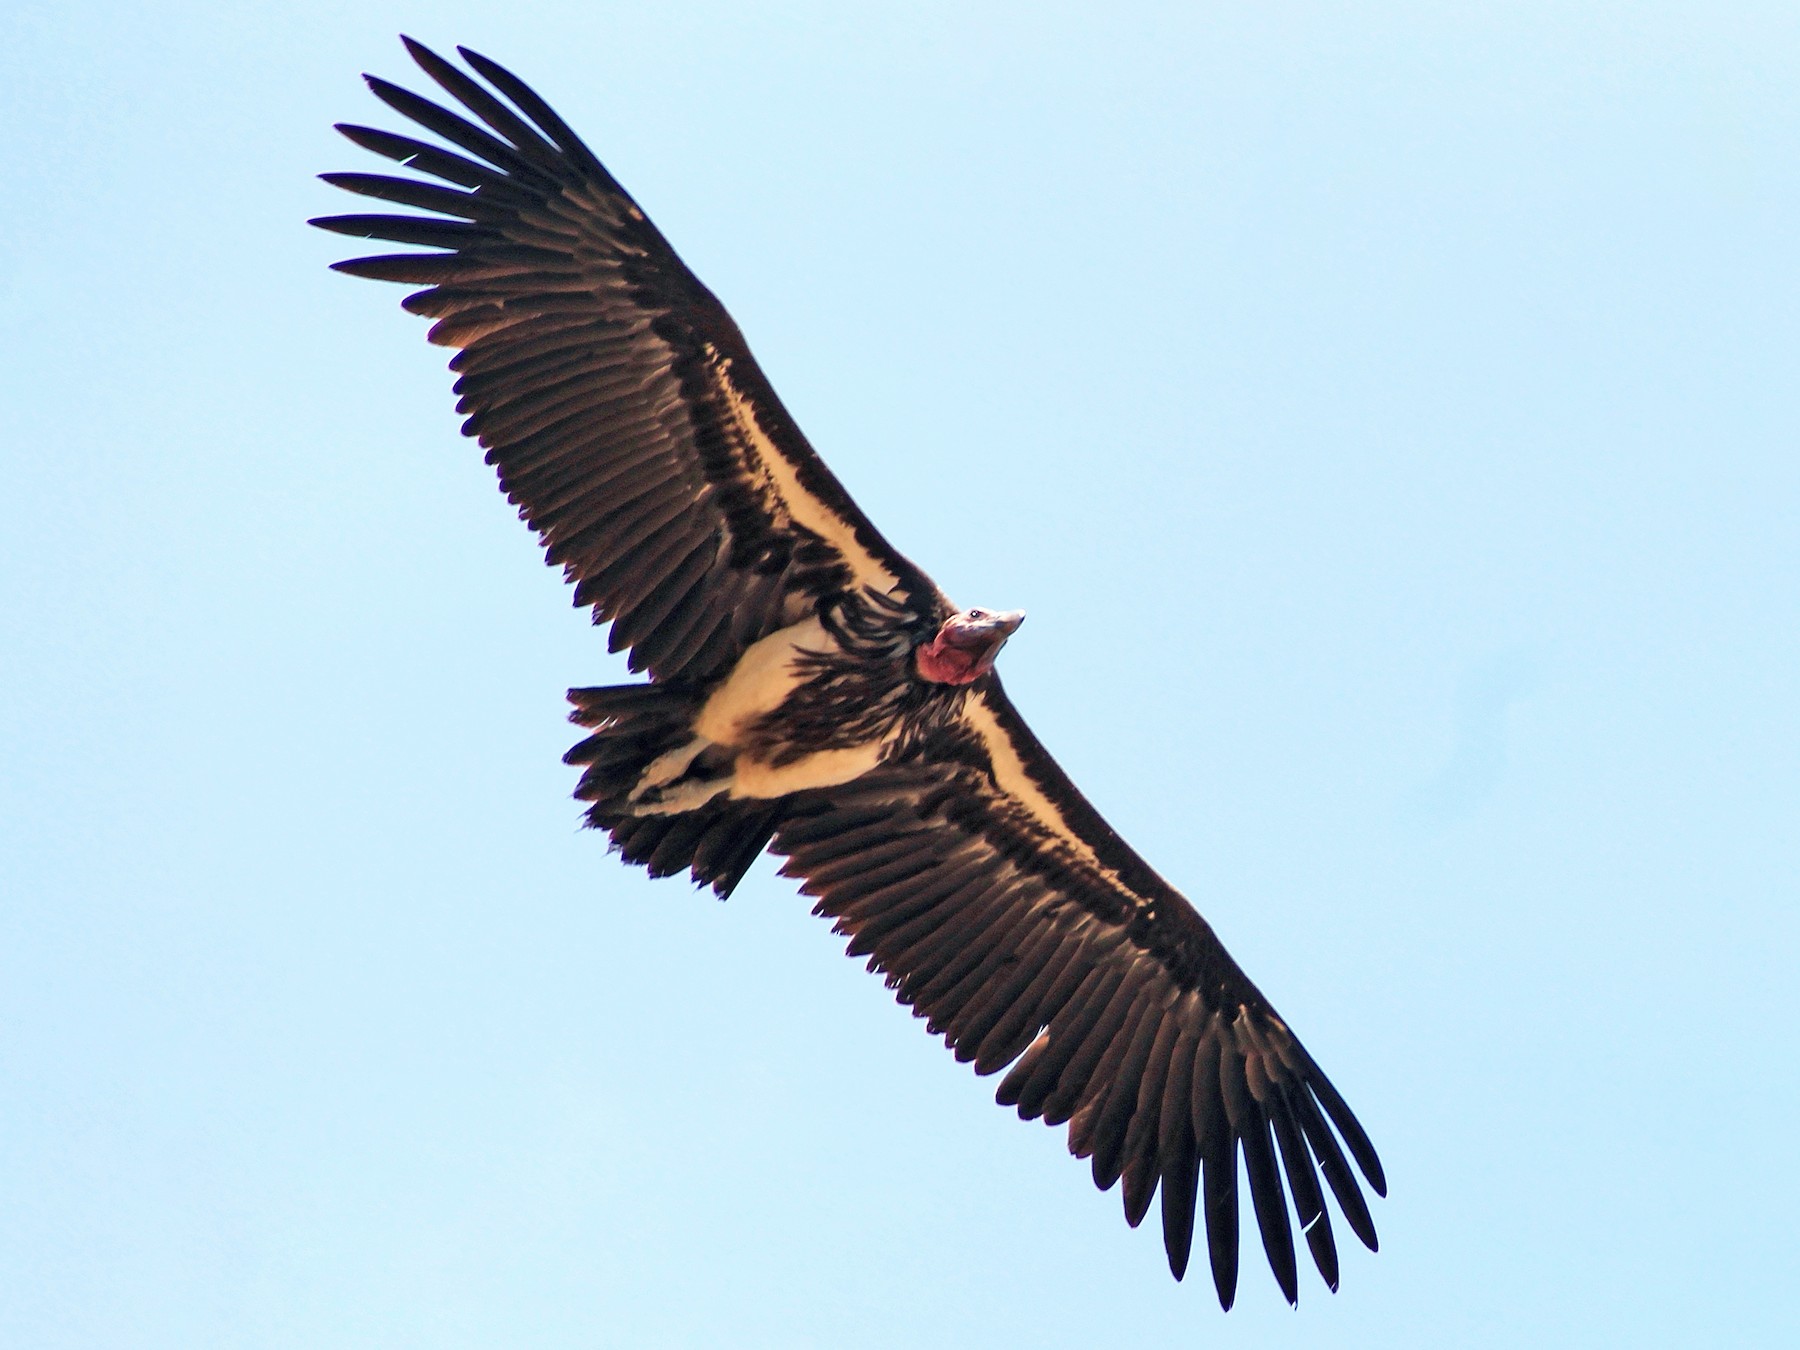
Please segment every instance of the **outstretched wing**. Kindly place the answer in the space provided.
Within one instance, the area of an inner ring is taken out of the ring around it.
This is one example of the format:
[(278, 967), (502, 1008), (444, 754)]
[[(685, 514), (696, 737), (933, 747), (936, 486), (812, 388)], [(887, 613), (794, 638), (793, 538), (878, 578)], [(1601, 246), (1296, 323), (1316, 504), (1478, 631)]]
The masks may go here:
[(1202, 1211), (1212, 1272), (1222, 1306), (1232, 1305), (1237, 1279), (1239, 1154), (1269, 1263), (1288, 1301), (1298, 1301), (1290, 1204), (1325, 1283), (1338, 1287), (1338, 1257), (1319, 1179), (1321, 1171), (1353, 1233), (1374, 1250), (1375, 1228), (1344, 1148), (1377, 1194), (1386, 1193), (1383, 1172), (1367, 1136), (1329, 1081), (1192, 906), (1118, 838), (1042, 749), (991, 675), (972, 688), (959, 723), (917, 758), (885, 766), (843, 787), (806, 795), (776, 833), (774, 847), (850, 944), (963, 1060), (985, 1075), (1010, 1065), (997, 1100), (1054, 1126), (1068, 1122), (1071, 1152), (1091, 1159), (1094, 1179), (1103, 1190), (1122, 1180), (1126, 1220), (1136, 1227), (1160, 1185), (1165, 1248), (1176, 1278), (1186, 1270), (1197, 1207)]
[(451, 362), (466, 434), (478, 437), (506, 492), (599, 621), (612, 621), (610, 645), (657, 678), (704, 682), (729, 669), (748, 644), (798, 618), (835, 590), (867, 586), (934, 616), (944, 605), (933, 583), (882, 539), (808, 444), (757, 366), (734, 322), (597, 159), (538, 95), (498, 64), (464, 48), (461, 55), (502, 97), (409, 38), (413, 58), (476, 122), (385, 81), (367, 77), (376, 97), (456, 149), (372, 129), (340, 125), (347, 138), (425, 177), (323, 174), (336, 187), (433, 214), (362, 214), (319, 218), (311, 223), (339, 233), (437, 250), (358, 258), (335, 265), (349, 274), (426, 286), (403, 301), (407, 310), (435, 319), (430, 341), (461, 349)]

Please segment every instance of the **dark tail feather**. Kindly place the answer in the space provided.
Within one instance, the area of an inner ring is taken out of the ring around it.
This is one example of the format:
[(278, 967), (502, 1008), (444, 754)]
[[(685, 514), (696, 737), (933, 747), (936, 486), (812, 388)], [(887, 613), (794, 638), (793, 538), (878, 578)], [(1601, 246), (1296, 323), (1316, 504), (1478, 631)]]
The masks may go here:
[(589, 826), (607, 831), (626, 862), (645, 866), (652, 876), (668, 876), (687, 868), (698, 884), (710, 885), (722, 899), (728, 896), (769, 842), (783, 812), (780, 801), (734, 800), (722, 794), (685, 812), (653, 812), (628, 799), (653, 760), (688, 743), (700, 700), (694, 693), (671, 685), (639, 684), (569, 690), (573, 723), (593, 729), (593, 734), (570, 750), (564, 761), (585, 768), (575, 796), (591, 804), (585, 814)]

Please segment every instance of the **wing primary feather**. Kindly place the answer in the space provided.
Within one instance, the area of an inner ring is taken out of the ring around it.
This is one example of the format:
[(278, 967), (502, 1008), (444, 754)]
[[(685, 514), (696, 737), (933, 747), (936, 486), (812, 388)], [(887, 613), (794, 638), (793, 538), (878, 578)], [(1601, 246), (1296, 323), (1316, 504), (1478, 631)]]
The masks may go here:
[(1048, 1025), (1067, 1007), (1084, 978), (1093, 958), (1092, 944), (1087, 940), (1087, 934), (1082, 934), (1080, 942), (1071, 959), (1044, 991), (1033, 1013), (1043, 1025)]
[(1336, 1089), (1315, 1062), (1296, 1043), (1295, 1048), (1304, 1063), (1305, 1081), (1336, 1127), (1368, 1182), (1378, 1195), (1385, 1196), (1387, 1192), (1385, 1174), (1371, 1142), (1357, 1119)]
[(1378, 1251), (1378, 1239), (1366, 1202), (1336, 1140), (1304, 1085), (1296, 1085), (1286, 1095), (1295, 1115), (1346, 1220), (1357, 1237), (1371, 1251)]
[[(1005, 980), (1019, 961), (1019, 943), (1030, 936), (1030, 923), (1005, 896), (1003, 888), (989, 893), (980, 929), (951, 960), (928, 981), (918, 984), (915, 1003), (927, 1015), (929, 1032), (944, 1036), (946, 1047), (958, 1052), (963, 1027), (985, 1007), (994, 987)], [(965, 1063), (973, 1051), (957, 1055)]]
[(459, 47), (458, 51), (473, 69), (507, 97), (555, 142), (557, 146), (586, 172), (612, 191), (623, 193), (611, 175), (584, 143), (535, 91), (504, 67), (467, 47)]
[(1126, 1222), (1135, 1229), (1147, 1214), (1160, 1174), (1159, 1156), (1161, 1115), (1176, 1050), (1193, 1033), (1186, 1018), (1168, 1017), (1159, 1031), (1147, 1063), (1125, 1139), (1119, 1169)]
[(1120, 1198), (1125, 1208), (1125, 1222), (1136, 1229), (1150, 1210), (1150, 1201), (1156, 1198), (1156, 1184), (1163, 1176), (1163, 1164), (1157, 1150), (1161, 1142), (1161, 1125), (1168, 1061), (1161, 1068), (1166, 1076), (1152, 1087), (1148, 1074), (1138, 1096), (1138, 1110), (1130, 1122), (1130, 1129), (1125, 1136), (1125, 1156), (1120, 1167)]
[(1298, 1296), (1296, 1261), (1286, 1200), (1271, 1141), (1269, 1124), (1253, 1099), (1246, 1101), (1246, 1117), (1242, 1134), (1242, 1143), (1251, 1196), (1263, 1244), (1272, 1272), (1290, 1306), (1297, 1306)]
[(1235, 1299), (1238, 1259), (1237, 1165), (1235, 1136), (1227, 1129), (1221, 1128), (1213, 1131), (1202, 1144), (1204, 1200), (1210, 1264), (1221, 1309), (1229, 1310)]
[(1167, 1060), (1178, 1031), (1178, 1014), (1175, 1007), (1159, 1008), (1153, 1003), (1139, 1022), (1108, 1094), (1090, 1104), (1092, 1126), (1087, 1142), (1095, 1184), (1104, 1192), (1118, 1181), (1123, 1159), (1124, 1145), (1142, 1087), (1159, 1043), (1162, 1048), (1162, 1073), (1166, 1073)]
[(345, 274), (374, 280), (412, 284), (428, 284), (441, 280), (463, 262), (457, 254), (422, 254), (412, 253), (372, 256), (345, 260), (331, 264), (331, 269)]
[(1179, 1281), (1185, 1274), (1191, 1250), (1199, 1169), (1190, 1105), (1196, 1068), (1195, 1033), (1190, 1023), (1184, 1026), (1171, 1054), (1168, 1076), (1162, 1096), (1157, 1128), (1159, 1169), (1161, 1173), (1162, 1214), (1165, 1251), (1172, 1275)]
[(415, 61), (431, 78), (508, 142), (531, 159), (554, 170), (558, 167), (556, 149), (516, 114), (450, 63), (410, 37), (403, 37), (403, 42)]
[(321, 181), (345, 191), (413, 208), (489, 223), (505, 219), (511, 213), (507, 208), (470, 192), (393, 176), (353, 172), (329, 172), (317, 175)]
[(491, 167), (464, 158), (442, 148), (399, 134), (349, 123), (337, 123), (335, 129), (360, 147), (408, 167), (469, 188), (488, 187), (505, 182)]
[(461, 248), (484, 235), (485, 227), (463, 221), (439, 220), (421, 217), (354, 213), (342, 215), (311, 218), (308, 223), (328, 231), (360, 238), (380, 239), (397, 243), (452, 249)]
[(1021, 1100), (1021, 1110), (1030, 1109), (1029, 1119), (1041, 1115), (1058, 1085), (1072, 1068), (1081, 1068), (1077, 1060), (1093, 1034), (1106, 1026), (1132, 971), (1112, 963), (1101, 963), (1096, 966), (1063, 1010), (1049, 1024), (1051, 1039), (1039, 1076)]
[(1202, 1145), (1215, 1134), (1229, 1135), (1231, 1131), (1226, 1106), (1221, 1097), (1220, 1067), (1221, 1059), (1220, 1039), (1221, 1025), (1217, 1014), (1209, 1014), (1197, 1030), (1193, 1052), (1196, 1062), (1192, 1076), (1189, 1102), (1194, 1136)]
[(365, 75), (365, 80), (376, 97), (403, 115), (455, 145), (504, 171), (516, 179), (548, 186), (554, 181), (516, 149), (432, 101), (383, 79)]
[(1269, 1110), (1270, 1121), (1284, 1168), (1288, 1176), (1296, 1212), (1315, 1264), (1328, 1288), (1336, 1293), (1339, 1280), (1339, 1267), (1333, 1234), (1313, 1162), (1300, 1135), (1284, 1096), (1278, 1092)]
[(1187, 1105), (1202, 1177), (1201, 1193), (1210, 1268), (1222, 1307), (1229, 1308), (1235, 1297), (1238, 1245), (1235, 1137), (1220, 1097), (1221, 1027), (1217, 1013), (1208, 1013), (1195, 1029), (1191, 1053), (1192, 1063)]
[[(463, 376), (503, 376), (508, 369), (537, 359), (548, 352), (588, 346), (598, 354), (600, 365), (637, 362), (651, 344), (661, 344), (645, 317), (614, 313), (609, 306), (597, 306), (584, 313), (563, 308), (534, 310), (529, 327), (517, 334), (514, 341), (504, 346), (488, 346), (458, 353), (450, 358), (449, 369)], [(577, 288), (583, 279), (590, 291), (601, 283), (591, 263), (562, 251), (511, 241), (482, 246), (478, 279), (503, 290), (518, 286), (537, 286), (541, 279), (558, 292)], [(596, 378), (605, 378), (605, 369), (595, 371)]]

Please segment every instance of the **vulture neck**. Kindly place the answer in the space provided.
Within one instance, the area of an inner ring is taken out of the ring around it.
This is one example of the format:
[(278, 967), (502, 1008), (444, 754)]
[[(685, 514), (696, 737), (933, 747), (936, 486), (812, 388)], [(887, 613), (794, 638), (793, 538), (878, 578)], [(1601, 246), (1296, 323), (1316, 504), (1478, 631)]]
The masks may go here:
[(978, 679), (992, 667), (994, 652), (960, 648), (945, 642), (941, 635), (916, 649), (916, 666), (919, 676), (929, 682), (950, 685), (967, 685)]

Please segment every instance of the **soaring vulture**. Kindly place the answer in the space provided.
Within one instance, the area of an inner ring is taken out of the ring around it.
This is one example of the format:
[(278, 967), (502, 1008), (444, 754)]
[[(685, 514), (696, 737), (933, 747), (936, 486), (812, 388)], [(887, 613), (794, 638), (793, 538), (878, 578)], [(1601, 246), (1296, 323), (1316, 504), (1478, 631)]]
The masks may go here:
[(493, 60), (459, 48), (475, 77), (408, 38), (409, 53), (462, 111), (370, 77), (373, 94), (439, 142), (348, 124), (342, 134), (419, 175), (324, 174), (334, 186), (427, 214), (348, 214), (311, 222), (333, 232), (414, 247), (337, 263), (337, 271), (420, 287), (402, 305), (433, 320), (429, 340), (454, 349), (458, 409), (518, 512), (644, 682), (569, 692), (584, 739), (570, 751), (588, 821), (654, 877), (683, 871), (726, 897), (767, 847), (847, 942), (976, 1074), (1006, 1071), (996, 1098), (1025, 1117), (1061, 1126), (1103, 1190), (1120, 1182), (1127, 1222), (1138, 1225), (1159, 1189), (1167, 1260), (1177, 1280), (1186, 1270), (1198, 1207), (1221, 1306), (1234, 1301), (1238, 1256), (1239, 1156), (1270, 1267), (1288, 1302), (1297, 1301), (1294, 1219), (1326, 1284), (1336, 1290), (1340, 1267), (1320, 1174), (1352, 1232), (1372, 1250), (1376, 1232), (1348, 1156), (1377, 1195), (1386, 1191), (1378, 1156), (1344, 1100), (1194, 908), (1110, 829), (1047, 753), (1008, 700), (992, 664), (1023, 615), (957, 606), (875, 529), (814, 451), (760, 371), (735, 323), (594, 155), (540, 96)]

